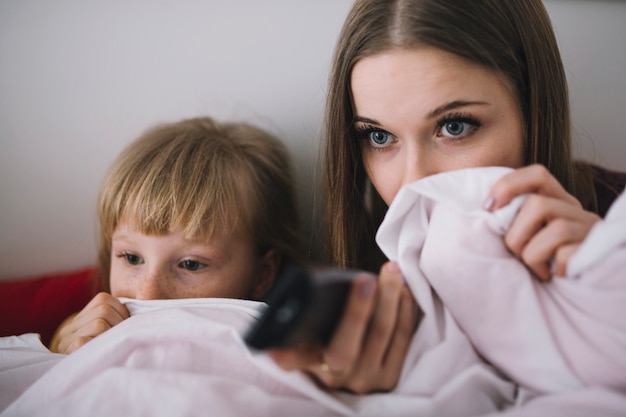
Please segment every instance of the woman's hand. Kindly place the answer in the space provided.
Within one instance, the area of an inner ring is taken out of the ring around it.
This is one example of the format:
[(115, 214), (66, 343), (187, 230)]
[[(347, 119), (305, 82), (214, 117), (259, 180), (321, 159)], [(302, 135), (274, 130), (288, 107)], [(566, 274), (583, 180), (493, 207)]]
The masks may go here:
[(66, 319), (57, 330), (53, 338), (50, 350), (54, 352), (68, 354), (73, 352), (87, 343), (87, 342), (111, 328), (130, 316), (126, 307), (115, 297), (108, 293), (102, 292), (94, 297), (79, 313)]
[(542, 280), (548, 280), (553, 276), (563, 276), (566, 271), (567, 262), (587, 235), (592, 227), (600, 218), (597, 214), (584, 210), (578, 200), (567, 192), (543, 165), (531, 165), (517, 170), (504, 176), (495, 183), (490, 192), (490, 197), (486, 203), (486, 208), (493, 211), (507, 204), (516, 196), (527, 193), (531, 194), (524, 203), (505, 236), (505, 245)]
[(359, 275), (353, 284), (344, 315), (327, 347), (323, 350), (314, 346), (305, 346), (289, 349), (269, 350), (268, 354), (285, 370), (306, 370), (324, 387), (335, 389), (344, 389), (360, 394), (377, 391), (389, 391), (397, 385), (408, 348), (418, 320), (417, 307), (410, 291), (404, 283), (402, 275), (396, 263), (389, 262), (382, 267), (378, 280), (367, 274)]

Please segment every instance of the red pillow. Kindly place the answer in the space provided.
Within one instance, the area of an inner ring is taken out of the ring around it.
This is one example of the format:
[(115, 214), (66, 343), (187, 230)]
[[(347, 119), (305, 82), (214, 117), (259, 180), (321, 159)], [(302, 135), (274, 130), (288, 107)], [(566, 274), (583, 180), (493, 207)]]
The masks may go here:
[(0, 332), (0, 336), (20, 335), (26, 333), (39, 333), (44, 344), (48, 346), (55, 331), (64, 319), (83, 308), (97, 292), (101, 291), (103, 287), (96, 268), (89, 267), (69, 272), (47, 275), (35, 278), (15, 280), (0, 280)]

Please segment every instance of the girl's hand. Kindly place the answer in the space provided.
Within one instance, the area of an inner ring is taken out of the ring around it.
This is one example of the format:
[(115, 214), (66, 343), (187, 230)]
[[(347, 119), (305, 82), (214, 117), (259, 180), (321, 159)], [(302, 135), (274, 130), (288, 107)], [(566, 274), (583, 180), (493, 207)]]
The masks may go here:
[(65, 320), (57, 330), (53, 338), (50, 350), (54, 352), (68, 354), (73, 352), (87, 343), (87, 342), (111, 328), (130, 316), (128, 309), (109, 293), (101, 292), (94, 297), (81, 311)]
[(542, 280), (548, 280), (553, 276), (563, 276), (566, 271), (567, 262), (587, 235), (592, 227), (600, 218), (597, 214), (584, 210), (578, 200), (567, 192), (543, 165), (531, 165), (517, 170), (504, 176), (495, 183), (490, 192), (490, 197), (485, 204), (488, 209), (493, 211), (507, 204), (516, 196), (527, 193), (531, 194), (523, 204), (505, 236), (505, 245)]
[(409, 289), (405, 284), (397, 264), (390, 262), (382, 267), (378, 280), (367, 274), (359, 275), (353, 284), (344, 315), (329, 344), (324, 350), (314, 346), (303, 346), (295, 348), (267, 350), (269, 354), (280, 367), (286, 370), (305, 370), (310, 374), (325, 388), (344, 389), (360, 394), (377, 391), (389, 391), (397, 385), (404, 360), (417, 324), (418, 317), (416, 304)]

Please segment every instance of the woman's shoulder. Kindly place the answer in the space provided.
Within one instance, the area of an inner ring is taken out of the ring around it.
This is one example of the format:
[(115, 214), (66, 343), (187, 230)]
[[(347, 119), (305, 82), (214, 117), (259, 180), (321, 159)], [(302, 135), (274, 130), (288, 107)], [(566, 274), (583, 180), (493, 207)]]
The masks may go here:
[(593, 179), (596, 195), (599, 215), (603, 217), (606, 213), (611, 205), (615, 200), (624, 190), (626, 186), (626, 172), (622, 172), (605, 168), (594, 164), (590, 164), (593, 174)]

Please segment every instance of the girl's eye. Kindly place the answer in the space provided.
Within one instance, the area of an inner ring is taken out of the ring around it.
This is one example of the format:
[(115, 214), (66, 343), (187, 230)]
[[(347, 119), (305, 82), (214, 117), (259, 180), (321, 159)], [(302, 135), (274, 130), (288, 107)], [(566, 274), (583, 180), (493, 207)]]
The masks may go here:
[(458, 115), (456, 116), (449, 117), (439, 122), (438, 131), (437, 136), (441, 136), (453, 139), (458, 139), (467, 137), (476, 132), (481, 125), (481, 122), (476, 118)]
[(138, 265), (142, 263), (143, 263), (143, 259), (140, 257), (134, 254), (128, 253), (124, 253), (120, 255), (119, 256), (123, 258), (131, 265)]
[(206, 267), (207, 265), (197, 261), (193, 260), (184, 260), (178, 265), (182, 268), (191, 271), (197, 271), (202, 269)]

